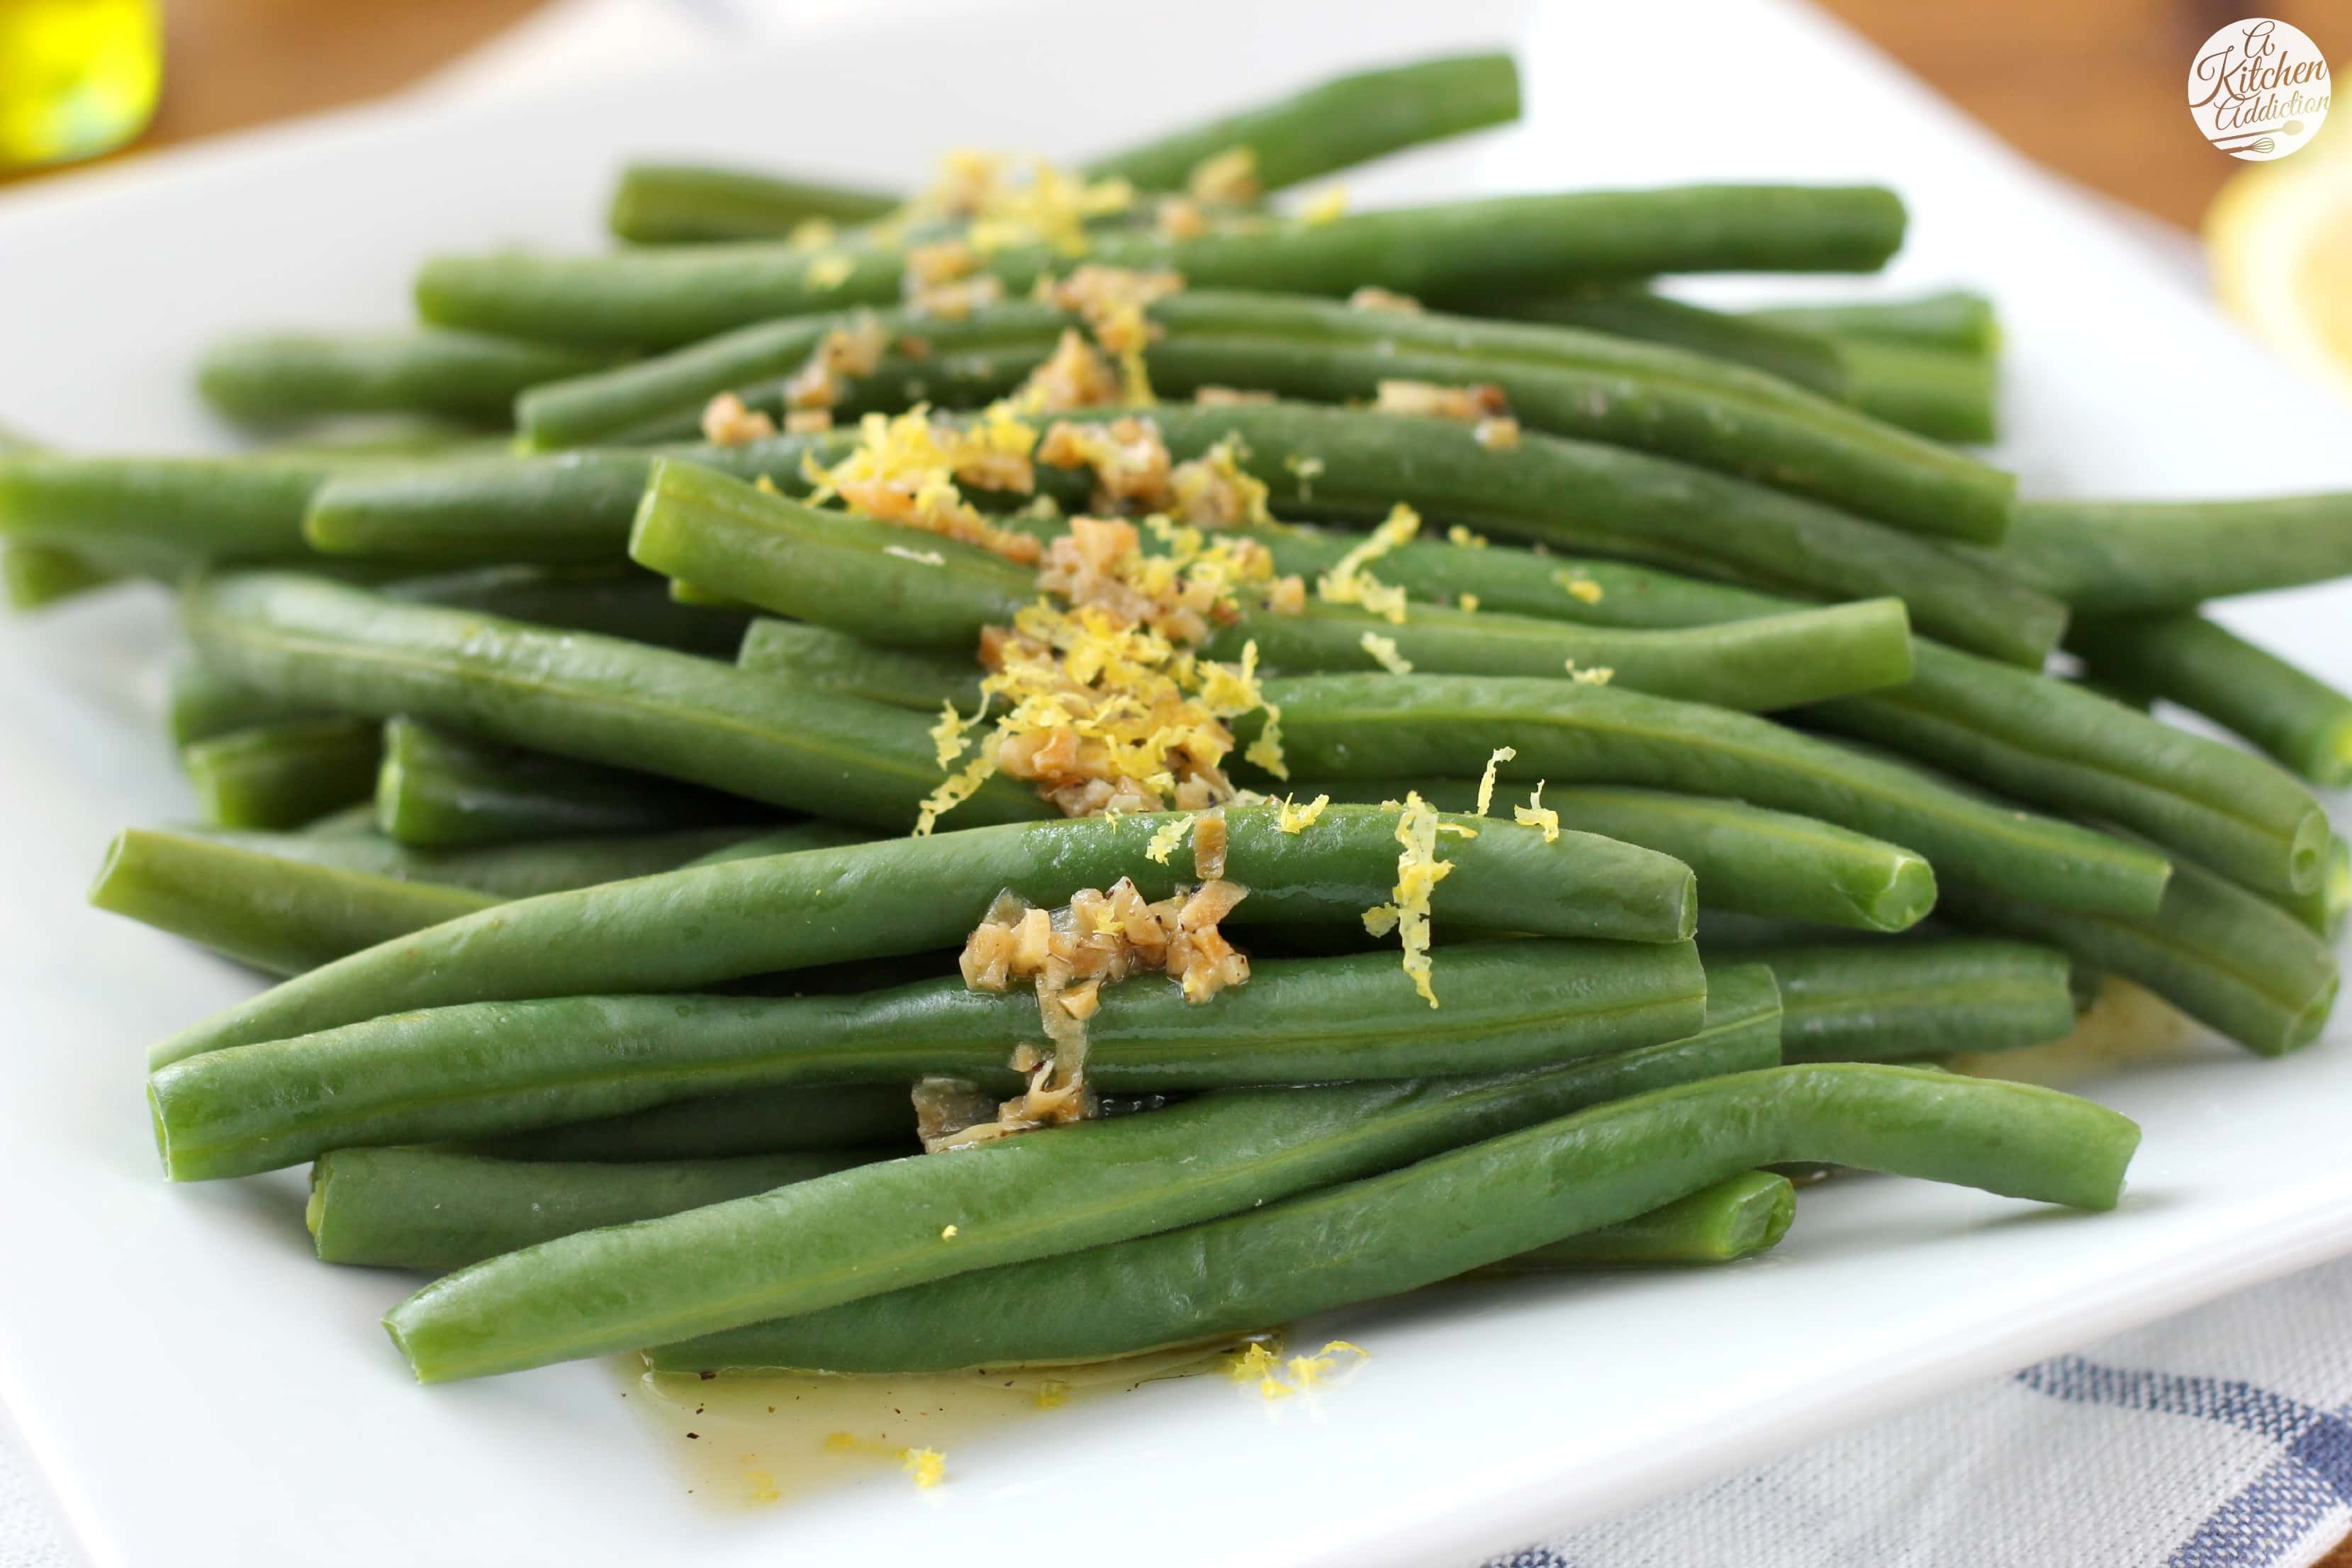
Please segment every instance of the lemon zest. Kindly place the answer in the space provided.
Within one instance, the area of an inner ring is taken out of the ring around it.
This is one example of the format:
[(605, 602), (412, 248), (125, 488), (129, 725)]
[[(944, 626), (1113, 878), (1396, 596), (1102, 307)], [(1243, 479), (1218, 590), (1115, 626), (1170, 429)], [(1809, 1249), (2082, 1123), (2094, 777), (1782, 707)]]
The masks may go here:
[(1297, 835), (1311, 826), (1323, 813), (1331, 802), (1328, 794), (1318, 794), (1312, 801), (1302, 806), (1297, 805), (1287, 796), (1277, 804), (1276, 826), (1284, 833)]
[(1517, 824), (1540, 829), (1547, 843), (1557, 842), (1560, 832), (1559, 815), (1556, 810), (1541, 805), (1541, 796), (1546, 784), (1540, 780), (1533, 791), (1529, 805), (1514, 806), (1514, 818)]
[(1362, 569), (1417, 536), (1422, 520), (1412, 508), (1400, 501), (1386, 519), (1364, 539), (1349, 548), (1329, 572), (1318, 578), (1317, 596), (1328, 603), (1355, 605), (1396, 625), (1406, 619), (1406, 595), (1402, 588), (1381, 583)]
[(1401, 656), (1395, 639), (1367, 630), (1360, 637), (1360, 643), (1365, 652), (1391, 674), (1410, 675), (1413, 668), (1412, 662)]
[(1146, 858), (1159, 864), (1167, 864), (1172, 853), (1183, 841), (1193, 826), (1194, 816), (1189, 813), (1166, 822), (1154, 831), (1147, 844), (1145, 850)]
[(1499, 764), (1516, 759), (1516, 748), (1506, 746), (1496, 749), (1487, 760), (1481, 776), (1476, 797), (1475, 815), (1481, 817), (1488, 816)]
[(1451, 864), (1436, 858), (1435, 842), (1440, 823), (1434, 809), (1414, 791), (1407, 793), (1394, 835), (1402, 849), (1398, 861), (1398, 880), (1392, 891), (1402, 952), (1402, 966), (1419, 994), (1434, 1009), (1440, 1005), (1431, 982), (1431, 904), (1433, 889), (1452, 869)]

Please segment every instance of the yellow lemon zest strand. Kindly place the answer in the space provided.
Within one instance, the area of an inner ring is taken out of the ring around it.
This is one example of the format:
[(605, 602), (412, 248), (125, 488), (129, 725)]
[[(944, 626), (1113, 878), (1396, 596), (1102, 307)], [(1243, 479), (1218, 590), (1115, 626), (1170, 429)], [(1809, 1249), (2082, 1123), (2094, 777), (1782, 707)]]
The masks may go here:
[(1368, 654), (1389, 673), (1401, 676), (1412, 673), (1413, 667), (1412, 662), (1401, 656), (1395, 639), (1367, 630), (1360, 638), (1360, 644)]
[(1170, 820), (1154, 831), (1146, 847), (1146, 858), (1158, 864), (1166, 864), (1173, 852), (1184, 840), (1193, 825), (1194, 817), (1188, 814)]
[(908, 1447), (898, 1451), (898, 1458), (903, 1469), (912, 1478), (917, 1488), (926, 1489), (940, 1484), (944, 1478), (945, 1457), (940, 1451), (928, 1447)]
[(1490, 541), (1462, 524), (1457, 523), (1448, 527), (1447, 537), (1449, 542), (1458, 547), (1470, 548), (1486, 548)]
[(1557, 811), (1542, 805), (1541, 802), (1544, 782), (1540, 781), (1532, 793), (1529, 805), (1514, 806), (1514, 818), (1518, 825), (1540, 828), (1547, 843), (1557, 842), (1560, 832), (1559, 820)]
[(1554, 572), (1553, 577), (1571, 596), (1588, 605), (1599, 603), (1603, 596), (1603, 591), (1600, 584), (1589, 577), (1564, 570)]
[(1318, 794), (1312, 801), (1302, 806), (1295, 805), (1287, 796), (1277, 804), (1277, 826), (1283, 832), (1295, 835), (1303, 831), (1319, 818), (1331, 801), (1328, 794)]
[(1398, 502), (1387, 519), (1343, 555), (1331, 571), (1318, 579), (1317, 596), (1328, 603), (1355, 605), (1396, 625), (1406, 619), (1406, 595), (1402, 588), (1381, 583), (1362, 568), (1417, 536), (1422, 522), (1419, 515), (1409, 506)]
[(1488, 815), (1499, 764), (1516, 759), (1516, 748), (1506, 746), (1495, 750), (1490, 755), (1482, 773), (1476, 797), (1475, 815), (1483, 818)]
[(1400, 910), (1394, 903), (1384, 903), (1364, 910), (1360, 916), (1367, 933), (1376, 939), (1383, 937), (1397, 927)]
[(1408, 792), (1394, 835), (1402, 850), (1398, 858), (1398, 882), (1392, 890), (1402, 952), (1402, 967), (1431, 1008), (1440, 1005), (1432, 985), (1430, 949), (1432, 892), (1451, 870), (1451, 865), (1436, 858), (1435, 842), (1440, 823), (1436, 811), (1415, 792)]

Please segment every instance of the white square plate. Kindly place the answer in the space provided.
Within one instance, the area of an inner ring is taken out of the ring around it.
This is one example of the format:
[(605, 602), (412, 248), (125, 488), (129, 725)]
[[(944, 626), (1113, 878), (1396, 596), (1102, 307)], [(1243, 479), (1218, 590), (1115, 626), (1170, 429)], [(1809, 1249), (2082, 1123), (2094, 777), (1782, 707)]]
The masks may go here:
[[(604, 1366), (570, 1366), (451, 1389), (414, 1387), (374, 1321), (405, 1282), (308, 1259), (296, 1178), (174, 1189), (158, 1179), (139, 1095), (143, 1047), (245, 990), (250, 981), (170, 940), (84, 910), (79, 891), (115, 827), (188, 809), (153, 721), (163, 611), (131, 594), (0, 627), (0, 814), (12, 825), (0, 908), (0, 985), (12, 1019), (0, 1095), (0, 1387), (90, 1558), (106, 1566), (874, 1562), (1371, 1564), (1468, 1561), (1894, 1406), (2352, 1247), (2347, 1032), (2277, 1064), (2202, 1050), (2100, 1086), (2147, 1134), (2122, 1212), (2086, 1219), (1927, 1185), (1854, 1179), (1808, 1194), (1796, 1232), (1771, 1259), (1716, 1274), (1521, 1283), (1340, 1315), (1330, 1325), (1372, 1352), (1361, 1375), (1322, 1399), (1269, 1405), (1218, 1379), (1159, 1384), (976, 1438), (950, 1453), (950, 1484), (918, 1494), (889, 1470), (764, 1511), (711, 1507)], [(397, 321), (414, 259), (437, 248), (589, 242), (609, 172), (629, 152), (693, 152), (908, 180), (939, 147), (971, 141), (1074, 152), (1336, 67), (1444, 45), (1516, 39), (1528, 64), (1531, 118), (1509, 136), (1418, 156), (1355, 184), (1362, 201), (1435, 192), (1715, 178), (1881, 178), (1906, 192), (1917, 218), (1896, 284), (1988, 286), (2011, 328), (2010, 457), (2035, 493), (2246, 493), (2352, 482), (2347, 414), (2268, 363), (2104, 219), (1811, 16), (1752, 3), (1542, 9), (1488, 0), (1441, 7), (1214, 3), (1150, 15), (1082, 3), (823, 37), (714, 67), (492, 104), (378, 110), (65, 181), (0, 202), (0, 419), (60, 443), (121, 447), (220, 445), (186, 386), (199, 345), (234, 328)], [(2352, 680), (2344, 591), (2249, 601), (2230, 618), (2340, 681)]]

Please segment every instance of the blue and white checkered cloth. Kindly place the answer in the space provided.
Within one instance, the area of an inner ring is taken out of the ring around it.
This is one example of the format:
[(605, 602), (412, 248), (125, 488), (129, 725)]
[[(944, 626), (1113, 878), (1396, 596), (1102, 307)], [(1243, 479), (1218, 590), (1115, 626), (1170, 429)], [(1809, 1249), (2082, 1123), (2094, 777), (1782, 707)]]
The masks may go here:
[(2295, 1275), (1940, 1400), (1678, 1496), (1494, 1560), (1486, 1568), (2301, 1568), (2320, 1559), (2352, 1529), (2352, 1259)]

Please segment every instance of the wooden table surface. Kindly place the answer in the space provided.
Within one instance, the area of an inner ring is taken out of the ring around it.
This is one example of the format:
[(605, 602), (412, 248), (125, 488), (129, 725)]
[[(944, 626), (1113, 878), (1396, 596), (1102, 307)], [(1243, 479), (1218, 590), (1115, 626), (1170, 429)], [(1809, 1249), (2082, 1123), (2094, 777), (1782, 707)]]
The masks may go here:
[[(2187, 63), (2197, 44), (2250, 10), (2250, 0), (1976, 0), (1959, 5), (1916, 0), (1817, 0), (2031, 158), (2171, 224), (2193, 229), (2221, 183), (2244, 165), (2213, 152), (2193, 127), (2184, 101)], [(152, 128), (131, 151), (184, 142), (376, 97), (406, 87), (538, 9), (544, 0), (167, 0), (169, 53), (163, 98)], [(2352, 16), (2337, 0), (2263, 0), (2258, 12), (2301, 26), (2326, 49), (2352, 48)], [(2346, 1541), (2317, 1568), (2352, 1568), (2352, 1540)], [(30, 177), (70, 177), (66, 170)]]

